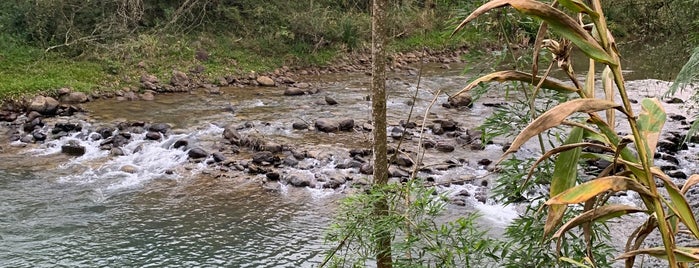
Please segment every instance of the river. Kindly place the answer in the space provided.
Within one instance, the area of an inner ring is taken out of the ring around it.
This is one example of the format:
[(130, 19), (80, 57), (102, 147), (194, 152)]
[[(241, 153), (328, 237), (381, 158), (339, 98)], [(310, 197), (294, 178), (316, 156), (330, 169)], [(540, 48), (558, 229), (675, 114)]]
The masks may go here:
[[(311, 76), (303, 79), (321, 90), (317, 95), (283, 96), (280, 88), (222, 88), (220, 96), (204, 93), (157, 95), (155, 101), (120, 102), (113, 99), (94, 101), (84, 105), (88, 113), (69, 120), (79, 120), (85, 129), (94, 129), (101, 125), (136, 121), (169, 123), (173, 130), (169, 137), (157, 142), (146, 141), (140, 136), (124, 146), (125, 155), (113, 157), (98, 149), (99, 141), (80, 140), (88, 149), (85, 155), (71, 158), (60, 153), (60, 145), (70, 138), (77, 139), (92, 134), (85, 131), (40, 145), (29, 145), (3, 140), (3, 150), (0, 157), (0, 267), (313, 267), (319, 265), (330, 246), (322, 241), (338, 201), (345, 189), (297, 188), (264, 179), (264, 175), (251, 175), (244, 172), (229, 172), (220, 177), (206, 162), (189, 162), (184, 151), (171, 148), (176, 140), (185, 138), (209, 150), (216, 150), (228, 146), (219, 141), (225, 125), (250, 123), (256, 127), (241, 130), (245, 135), (257, 134), (275, 142), (320, 155), (304, 163), (308, 168), (286, 168), (281, 175), (298, 174), (329, 176), (351, 148), (369, 148), (369, 133), (354, 132), (330, 134), (313, 131), (295, 131), (289, 126), (295, 122), (311, 122), (320, 118), (352, 118), (359, 125), (369, 120), (371, 103), (365, 100), (369, 81), (366, 75), (357, 73)], [(407, 73), (393, 73), (389, 85), (389, 123), (394, 126), (406, 119), (412, 103), (416, 103), (412, 121), (421, 120), (424, 113), (429, 120), (453, 119), (466, 129), (474, 129), (493, 108), (476, 104), (473, 109), (457, 110), (440, 107), (447, 98), (442, 94), (428, 114), (426, 110), (438, 90), (453, 93), (468, 83), (468, 77), (462, 74), (464, 64), (452, 64), (448, 71), (437, 64), (426, 67), (414, 102), (413, 97), (417, 88), (417, 76)], [(426, 166), (452, 163), (460, 163), (447, 170), (420, 174), (438, 181), (474, 179), (473, 185), (453, 185), (443, 191), (477, 190), (475, 186), (487, 181), (488, 167), (477, 163), (481, 159), (497, 159), (503, 148), (496, 143), (481, 150), (457, 150), (450, 154), (428, 151), (424, 159)], [(497, 233), (517, 214), (512, 208), (471, 200), (464, 205), (466, 210), (478, 210), (484, 214), (482, 221)], [(487, 93), (478, 103), (497, 103), (502, 101), (502, 93)], [(322, 102), (324, 96), (333, 97), (340, 105), (330, 106)], [(352, 171), (343, 171), (342, 176), (359, 176)], [(239, 158), (250, 157), (244, 151)], [(455, 205), (455, 212), (465, 208)]]

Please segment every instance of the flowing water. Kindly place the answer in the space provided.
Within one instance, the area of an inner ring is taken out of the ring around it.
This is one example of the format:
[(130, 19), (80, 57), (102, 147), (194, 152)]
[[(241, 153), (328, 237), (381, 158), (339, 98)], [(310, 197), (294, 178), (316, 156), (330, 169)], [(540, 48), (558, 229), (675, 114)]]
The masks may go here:
[[(369, 134), (357, 132), (329, 134), (312, 131), (294, 131), (289, 126), (294, 122), (310, 122), (322, 118), (352, 118), (360, 125), (370, 119), (370, 102), (366, 100), (369, 78), (362, 74), (341, 74), (303, 78), (322, 90), (319, 94), (293, 97), (282, 96), (280, 88), (223, 88), (221, 96), (203, 93), (158, 95), (155, 101), (120, 102), (110, 99), (86, 103), (87, 115), (78, 118), (85, 126), (82, 132), (37, 146), (1, 140), (4, 151), (0, 150), (0, 267), (316, 267), (330, 246), (323, 244), (323, 235), (344, 189), (296, 188), (272, 181), (261, 187), (259, 176), (236, 173), (232, 176), (215, 176), (206, 162), (190, 163), (185, 151), (173, 149), (174, 141), (185, 138), (209, 149), (222, 147), (221, 135), (225, 126), (250, 123), (256, 127), (242, 131), (247, 134), (257, 134), (281, 144), (328, 155), (327, 160), (310, 160), (305, 169), (287, 169), (287, 173), (329, 174), (351, 148), (369, 148)], [(412, 122), (426, 114), (428, 120), (451, 118), (470, 129), (478, 125), (493, 109), (479, 104), (468, 110), (452, 110), (441, 107), (447, 96), (441, 95), (427, 114), (427, 108), (438, 90), (452, 94), (467, 84), (469, 78), (461, 74), (464, 65), (453, 65), (451, 70), (440, 69), (438, 65), (430, 65), (425, 70), (415, 102)], [(124, 156), (113, 157), (98, 149), (99, 142), (83, 138), (99, 125), (125, 121), (163, 122), (172, 125), (175, 133), (160, 141), (146, 141), (139, 136), (123, 147)], [(497, 159), (502, 152), (500, 145), (487, 145), (484, 150), (458, 150), (450, 154), (427, 151), (424, 165), (435, 165), (456, 159), (458, 167), (428, 175), (441, 180), (486, 177), (487, 168), (475, 163), (479, 159)], [(389, 85), (389, 123), (396, 125), (407, 118), (417, 86), (417, 76), (402, 73), (392, 75)], [(481, 220), (497, 233), (517, 215), (512, 208), (490, 203), (482, 204), (474, 200), (467, 201), (466, 210), (479, 210), (484, 216)], [(59, 147), (69, 139), (77, 140), (88, 149), (84, 156), (72, 157), (62, 155)], [(488, 93), (478, 103), (502, 102), (500, 93)], [(477, 190), (475, 186), (469, 184), (446, 187), (443, 191)], [(323, 105), (323, 96), (332, 96), (340, 105)]]

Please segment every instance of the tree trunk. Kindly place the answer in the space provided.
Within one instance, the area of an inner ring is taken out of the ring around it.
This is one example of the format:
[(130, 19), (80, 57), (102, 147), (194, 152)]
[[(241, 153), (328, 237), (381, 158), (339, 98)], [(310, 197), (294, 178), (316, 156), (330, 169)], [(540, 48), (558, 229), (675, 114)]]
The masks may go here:
[[(374, 175), (374, 185), (380, 187), (388, 183), (388, 176), (387, 139), (386, 126), (386, 57), (385, 53), (386, 37), (386, 13), (388, 4), (388, 0), (373, 0), (372, 11), (372, 82), (371, 86), (373, 95), (372, 98), (372, 114), (374, 126), (373, 133)], [(376, 246), (377, 253), (376, 260), (378, 268), (388, 268), (392, 267), (391, 241), (391, 234), (383, 231), (380, 231)], [(388, 213), (388, 206), (386, 198), (384, 197), (376, 203), (374, 210), (374, 214), (377, 220), (382, 217), (385, 217)]]

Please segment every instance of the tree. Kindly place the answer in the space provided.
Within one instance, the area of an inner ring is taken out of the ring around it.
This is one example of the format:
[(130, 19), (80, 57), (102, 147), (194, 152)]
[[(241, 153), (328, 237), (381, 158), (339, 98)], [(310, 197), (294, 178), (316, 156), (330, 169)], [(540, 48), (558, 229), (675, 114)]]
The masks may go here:
[[(388, 170), (386, 120), (386, 85), (385, 81), (386, 77), (386, 57), (385, 53), (386, 35), (386, 12), (388, 4), (388, 0), (374, 0), (372, 6), (372, 81), (371, 85), (372, 93), (372, 117), (374, 125), (373, 138), (374, 168), (374, 185), (379, 187), (387, 184), (388, 180)], [(383, 268), (392, 267), (391, 244), (391, 233), (387, 232), (382, 232), (378, 234), (377, 245), (377, 268)], [(374, 213), (376, 220), (388, 214), (388, 205), (385, 197), (375, 204)]]

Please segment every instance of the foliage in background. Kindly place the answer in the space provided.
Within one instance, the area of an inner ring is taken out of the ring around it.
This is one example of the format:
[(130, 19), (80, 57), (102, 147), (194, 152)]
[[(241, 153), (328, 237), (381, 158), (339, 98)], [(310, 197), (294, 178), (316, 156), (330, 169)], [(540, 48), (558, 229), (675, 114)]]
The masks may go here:
[(672, 1), (660, 0), (619, 0), (615, 1), (603, 1), (603, 7), (609, 22), (609, 27), (617, 36), (624, 37), (640, 38), (663, 39), (671, 37), (678, 42), (684, 42), (689, 41), (695, 45), (699, 42), (699, 15), (696, 11), (699, 1), (695, 0), (676, 0)]
[[(602, 264), (592, 251), (599, 246), (593, 224), (633, 213), (645, 213), (649, 215), (648, 220), (629, 236), (624, 253), (617, 258), (626, 260), (626, 267), (633, 267), (637, 255), (648, 255), (667, 259), (670, 267), (687, 267), (689, 262), (699, 262), (699, 248), (677, 246), (675, 239), (681, 228), (686, 228), (695, 238), (699, 238), (699, 227), (684, 195), (689, 187), (699, 182), (699, 175), (693, 175), (681, 189), (653, 163), (656, 146), (667, 116), (657, 98), (641, 100), (642, 111), (636, 116), (627, 94), (618, 51), (613, 36), (610, 32), (599, 0), (590, 1), (591, 7), (582, 1), (563, 0), (550, 4), (532, 0), (493, 0), (476, 9), (457, 27), (456, 32), (478, 17), (496, 9), (509, 6), (526, 15), (543, 20), (535, 40), (532, 74), (515, 71), (502, 71), (483, 76), (473, 81), (460, 92), (466, 92), (483, 82), (500, 81), (516, 81), (532, 83), (531, 91), (524, 90), (531, 107), (535, 107), (540, 88), (578, 94), (579, 98), (558, 105), (535, 117), (517, 136), (507, 150), (503, 158), (517, 151), (534, 136), (538, 136), (543, 155), (533, 164), (523, 182), (528, 182), (544, 162), (555, 156), (553, 171), (542, 178), (532, 179), (548, 181), (547, 213), (540, 239), (552, 238), (556, 243), (556, 252), (564, 250), (566, 244), (582, 236), (584, 244), (574, 243), (585, 255), (584, 259), (573, 259), (570, 251), (558, 260), (581, 266), (594, 266)], [(612, 164), (588, 181), (582, 183), (577, 179), (582, 155), (589, 159), (604, 159)], [(572, 127), (565, 142), (546, 151), (541, 134), (552, 128), (562, 126)], [(585, 82), (580, 82), (570, 62), (570, 51), (575, 46), (590, 59)], [(631, 191), (639, 194), (644, 204), (643, 208), (608, 203), (610, 192)], [(554, 57), (542, 77), (538, 76), (538, 54), (541, 49), (550, 51)], [(621, 137), (614, 131), (617, 111), (623, 114), (633, 136)], [(568, 76), (573, 86), (562, 84), (548, 78), (549, 73), (555, 63)], [(661, 235), (664, 247), (642, 248), (647, 235), (656, 229)], [(596, 79), (601, 80), (604, 96), (595, 97)], [(583, 153), (581, 148), (594, 148), (605, 153)], [(602, 75), (597, 76), (595, 63), (605, 65)], [(574, 113), (586, 114), (587, 120), (571, 118)], [(657, 190), (656, 179), (660, 181), (667, 192)], [(621, 104), (614, 103), (616, 93), (621, 97)], [(604, 119), (597, 114), (602, 111), (606, 114)], [(577, 14), (575, 19), (567, 13)], [(572, 210), (574, 217), (567, 217)], [(557, 10), (558, 2), (562, 8)]]
[[(70, 86), (77, 90), (113, 90), (132, 85), (143, 72), (167, 78), (174, 69), (185, 71), (199, 65), (205, 66), (204, 77), (246, 74), (251, 71), (264, 72), (286, 65), (302, 66), (327, 64), (341, 54), (368, 51), (370, 35), (370, 13), (368, 9), (369, 0), (306, 0), (302, 1), (242, 0), (122, 0), (88, 1), (75, 0), (31, 1), (0, 1), (0, 60), (4, 67), (1, 71), (0, 97), (14, 96), (25, 93), (29, 94)], [(447, 25), (455, 8), (463, 4), (459, 1), (402, 0), (391, 1), (388, 27), (392, 44), (389, 49), (393, 51), (413, 50), (428, 47), (436, 49), (453, 48), (463, 44), (462, 40), (448, 39)], [(194, 58), (197, 52), (208, 52), (208, 59), (201, 61)], [(90, 73), (79, 77), (72, 73)], [(28, 72), (37, 76), (23, 76)]]

